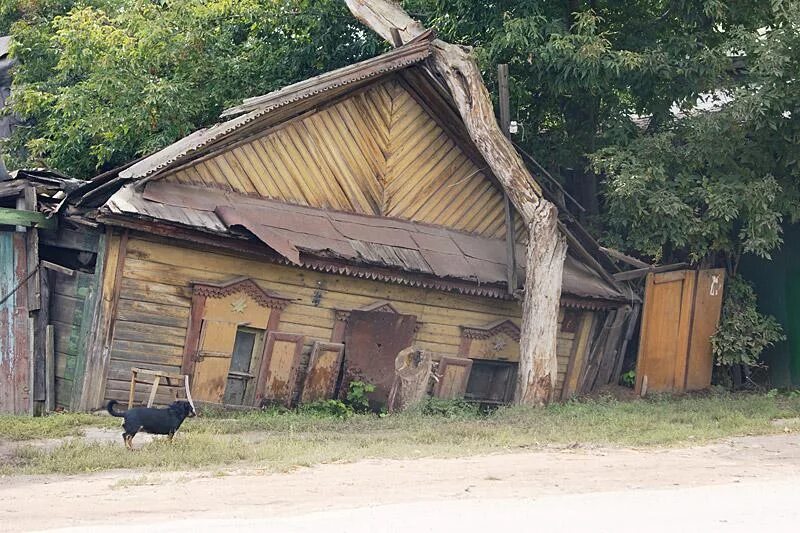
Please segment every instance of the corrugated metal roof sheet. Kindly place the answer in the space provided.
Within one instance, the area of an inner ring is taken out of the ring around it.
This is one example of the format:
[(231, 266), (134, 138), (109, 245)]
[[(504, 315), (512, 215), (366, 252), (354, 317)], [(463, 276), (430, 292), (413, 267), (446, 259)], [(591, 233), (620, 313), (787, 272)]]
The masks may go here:
[[(318, 258), (342, 260), (351, 264), (390, 268), (448, 279), (471, 281), (480, 284), (502, 285), (506, 283), (505, 241), (484, 238), (440, 227), (389, 218), (336, 212), (245, 196), (223, 191), (161, 182), (150, 182), (141, 194), (130, 185), (122, 189), (107, 202), (104, 211), (114, 215), (145, 217), (218, 234), (229, 235), (238, 228), (243, 228), (293, 263), (302, 264), (301, 253)], [(608, 299), (623, 299), (622, 295), (589, 268), (568, 256), (564, 269), (563, 291), (574, 296)], [(520, 246), (518, 254), (524, 258), (524, 249)]]

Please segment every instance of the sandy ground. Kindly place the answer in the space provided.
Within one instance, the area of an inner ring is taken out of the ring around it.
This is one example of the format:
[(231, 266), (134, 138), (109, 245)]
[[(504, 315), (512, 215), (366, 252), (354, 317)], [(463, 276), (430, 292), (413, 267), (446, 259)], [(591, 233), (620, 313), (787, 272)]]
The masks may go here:
[(484, 456), (456, 459), (372, 460), (349, 464), (328, 464), (284, 474), (268, 474), (252, 470), (230, 471), (224, 475), (214, 472), (194, 472), (143, 474), (129, 471), (77, 476), (16, 477), (3, 479), (0, 488), (0, 530), (11, 531), (71, 528), (75, 531), (121, 529), (163, 531), (238, 530), (269, 531), (483, 531), (521, 524), (539, 525), (525, 530), (638, 531), (744, 531), (768, 527), (773, 531), (796, 531), (800, 518), (800, 507), (796, 503), (800, 487), (800, 435), (796, 434), (730, 439), (706, 446), (678, 449), (635, 450), (623, 449), (577, 449)]

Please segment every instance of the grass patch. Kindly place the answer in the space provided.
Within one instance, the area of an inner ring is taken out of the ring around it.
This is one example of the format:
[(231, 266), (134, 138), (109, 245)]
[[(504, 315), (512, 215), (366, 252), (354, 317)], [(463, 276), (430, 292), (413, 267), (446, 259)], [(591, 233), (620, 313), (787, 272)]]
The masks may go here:
[(607, 399), (568, 402), (541, 409), (518, 407), (503, 408), (491, 413), (481, 413), (470, 406), (432, 402), (410, 412), (380, 418), (373, 415), (357, 415), (341, 418), (300, 411), (235, 412), (207, 411), (201, 417), (188, 420), (172, 444), (158, 438), (132, 452), (126, 451), (121, 443), (86, 443), (76, 438), (52, 450), (31, 446), (18, 447), (9, 462), (0, 466), (0, 474), (81, 473), (123, 468), (156, 471), (223, 468), (233, 465), (245, 465), (270, 471), (283, 471), (316, 464), (374, 458), (446, 457), (550, 446), (645, 446), (696, 443), (729, 436), (778, 433), (784, 430), (771, 422), (776, 419), (790, 419), (800, 416), (800, 398), (749, 394), (675, 398), (661, 398), (623, 402)]
[(80, 435), (83, 428), (91, 426), (96, 427), (116, 427), (120, 424), (116, 420), (86, 413), (54, 413), (44, 417), (15, 416), (11, 415), (0, 415), (0, 439), (4, 440), (17, 441), (51, 438), (60, 438), (71, 436)]

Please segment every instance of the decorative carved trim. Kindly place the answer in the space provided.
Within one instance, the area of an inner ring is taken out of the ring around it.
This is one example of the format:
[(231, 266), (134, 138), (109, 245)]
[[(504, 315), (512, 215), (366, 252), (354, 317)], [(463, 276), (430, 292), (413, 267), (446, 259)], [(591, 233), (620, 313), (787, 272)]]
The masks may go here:
[(520, 328), (510, 320), (506, 319), (483, 326), (460, 326), (462, 338), (473, 339), (487, 339), (499, 333), (504, 333), (513, 339), (514, 341), (519, 342), (520, 338)]
[(225, 283), (219, 284), (211, 282), (192, 282), (193, 289), (194, 293), (210, 298), (223, 298), (238, 292), (242, 292), (248, 295), (261, 306), (273, 309), (283, 310), (292, 300), (276, 293), (262, 289), (256, 282), (249, 278), (236, 278)]

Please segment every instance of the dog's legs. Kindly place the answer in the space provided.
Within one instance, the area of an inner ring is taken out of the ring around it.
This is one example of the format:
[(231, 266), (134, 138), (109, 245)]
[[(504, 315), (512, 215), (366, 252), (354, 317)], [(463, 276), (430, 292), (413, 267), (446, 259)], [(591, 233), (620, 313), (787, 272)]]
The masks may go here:
[(175, 432), (171, 432), (168, 434), (168, 438), (170, 442), (172, 442), (175, 434)]
[(126, 433), (123, 436), (127, 450), (133, 450), (132, 443), (133, 435)]

